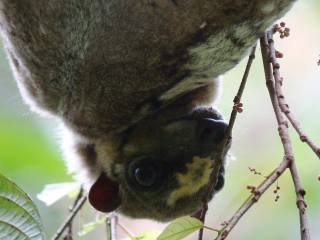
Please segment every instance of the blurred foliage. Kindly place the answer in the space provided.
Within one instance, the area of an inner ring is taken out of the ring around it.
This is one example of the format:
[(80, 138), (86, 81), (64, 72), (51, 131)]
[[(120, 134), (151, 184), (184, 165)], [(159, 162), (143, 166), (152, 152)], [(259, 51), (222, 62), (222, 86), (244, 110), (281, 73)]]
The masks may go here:
[(158, 236), (157, 240), (178, 240), (183, 239), (187, 236), (188, 236), (192, 233), (204, 227), (204, 225), (199, 219), (188, 216), (184, 216), (186, 217), (181, 217), (174, 220), (168, 224), (161, 234)]
[[(71, 177), (67, 175), (66, 171), (59, 149), (59, 123), (53, 119), (41, 119), (35, 114), (31, 113), (22, 101), (2, 50), (0, 56), (0, 172), (11, 178), (35, 199), (36, 194), (48, 183), (71, 181)], [(282, 149), (276, 129), (276, 124), (267, 92), (265, 86), (259, 52), (257, 52), (257, 60), (254, 64), (244, 98), (244, 112), (239, 116), (235, 127), (232, 152), (236, 159), (230, 162), (227, 171), (225, 189), (212, 201), (206, 225), (219, 228), (221, 223), (229, 218), (248, 196), (247, 185), (255, 185), (262, 181), (261, 177), (249, 173), (248, 167), (254, 167), (265, 175), (271, 172), (281, 160), (283, 154)], [(291, 37), (285, 40), (277, 41), (277, 48), (283, 52), (285, 57), (281, 61), (281, 72), (285, 80), (284, 88), (289, 104), (304, 128), (316, 142), (320, 143), (320, 109), (318, 105), (320, 98), (319, 94), (320, 86), (320, 68), (316, 65), (320, 52), (320, 33), (319, 29), (320, 15), (320, 0), (309, 0), (299, 1), (285, 19), (291, 30)], [(276, 203), (272, 189), (265, 194), (257, 205), (250, 210), (234, 230), (229, 239), (243, 240), (299, 239), (299, 221), (295, 203), (295, 197), (290, 175), (286, 173), (279, 179), (280, 191), (280, 200)], [(304, 143), (300, 143), (296, 134), (292, 132), (294, 150), (298, 163), (299, 172), (307, 192), (308, 211), (313, 239), (320, 239), (320, 182), (316, 180), (320, 172), (320, 162)], [(48, 208), (42, 203), (37, 200), (47, 233), (50, 237), (65, 217), (70, 200), (65, 199)], [(224, 84), (224, 93), (220, 101), (219, 107), (227, 118), (232, 107), (232, 100), (241, 78), (244, 68), (244, 63), (240, 63), (238, 67), (226, 74)], [(165, 225), (143, 220), (129, 220), (121, 217), (121, 223), (136, 234), (152, 229), (163, 229)], [(94, 214), (90, 207), (85, 207), (77, 219), (76, 227), (82, 226), (84, 222), (89, 222), (95, 219)], [(99, 234), (104, 237), (104, 228), (89, 234), (84, 239), (98, 239)], [(212, 239), (212, 234), (208, 234), (207, 239)]]
[(0, 175), (0, 207), (1, 205), (0, 214), (0, 239), (20, 239), (41, 240), (45, 239), (44, 234), (43, 228), (38, 210), (28, 195), (13, 182), (1, 174)]

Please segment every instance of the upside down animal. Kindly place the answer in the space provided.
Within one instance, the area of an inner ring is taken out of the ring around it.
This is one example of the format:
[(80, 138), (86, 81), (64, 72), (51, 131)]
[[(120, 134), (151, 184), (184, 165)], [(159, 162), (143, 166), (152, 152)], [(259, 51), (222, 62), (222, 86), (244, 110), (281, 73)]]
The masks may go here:
[[(294, 2), (293, 0), (104, 0), (0, 0), (0, 30), (9, 61), (22, 96), (31, 109), (60, 119), (64, 127), (64, 140), (65, 158), (70, 171), (89, 190), (89, 200), (96, 209), (103, 212), (117, 211), (132, 218), (148, 218), (164, 221), (196, 212), (200, 208), (207, 189), (210, 173), (216, 166), (218, 147), (225, 134), (227, 126), (219, 112), (211, 106), (220, 91), (219, 77), (238, 63), (246, 55), (248, 50), (271, 24), (288, 11)], [(222, 167), (211, 197), (223, 187), (224, 171)]]

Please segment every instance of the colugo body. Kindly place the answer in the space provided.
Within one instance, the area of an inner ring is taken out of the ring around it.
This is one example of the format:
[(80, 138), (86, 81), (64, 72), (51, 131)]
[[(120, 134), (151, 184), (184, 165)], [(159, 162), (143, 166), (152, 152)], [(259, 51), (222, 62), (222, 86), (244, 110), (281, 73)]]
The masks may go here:
[[(64, 140), (65, 157), (71, 172), (90, 189), (89, 199), (94, 207), (105, 212), (116, 210), (128, 216), (166, 221), (176, 217), (193, 213), (200, 209), (207, 188), (210, 172), (215, 166), (219, 144), (223, 137), (227, 126), (218, 112), (210, 106), (218, 94), (219, 76), (235, 66), (246, 54), (248, 50), (271, 24), (289, 10), (295, 0), (92, 0), (0, 0), (0, 28), (4, 45), (22, 96), (32, 109), (60, 118), (65, 128)], [(212, 195), (222, 187), (224, 170), (220, 168), (220, 177)]]

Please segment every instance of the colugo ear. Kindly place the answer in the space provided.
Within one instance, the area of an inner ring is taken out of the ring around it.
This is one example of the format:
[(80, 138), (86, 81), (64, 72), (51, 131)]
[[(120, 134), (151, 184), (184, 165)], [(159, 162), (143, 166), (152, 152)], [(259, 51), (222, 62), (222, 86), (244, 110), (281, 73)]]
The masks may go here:
[(119, 184), (115, 182), (108, 178), (106, 174), (103, 172), (92, 186), (90, 189), (88, 197), (90, 204), (97, 210), (103, 212), (111, 212), (115, 210), (119, 207), (121, 203), (121, 199), (119, 189)]

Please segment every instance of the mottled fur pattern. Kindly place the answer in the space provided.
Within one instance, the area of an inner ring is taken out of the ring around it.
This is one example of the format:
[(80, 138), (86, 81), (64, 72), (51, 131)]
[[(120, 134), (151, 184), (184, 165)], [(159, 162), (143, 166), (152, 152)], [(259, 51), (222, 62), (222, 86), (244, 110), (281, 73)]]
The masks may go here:
[[(294, 0), (142, 0), (18, 0), (0, 0), (0, 28), (7, 54), (22, 96), (32, 109), (56, 116), (63, 122), (66, 133), (65, 139), (66, 157), (71, 171), (76, 173), (80, 180), (90, 185), (103, 170), (112, 178), (117, 180), (118, 175), (123, 173), (124, 161), (127, 157), (123, 145), (130, 146), (134, 152), (140, 150), (141, 143), (148, 145), (147, 140), (152, 142), (152, 138), (145, 130), (156, 126), (165, 127), (172, 121), (184, 117), (200, 106), (208, 105), (218, 94), (218, 77), (233, 67), (241, 60), (263, 31), (290, 8)], [(155, 210), (153, 204), (149, 213), (142, 216), (163, 220), (188, 213), (179, 209), (169, 217), (161, 208)], [(137, 204), (135, 209), (123, 203), (124, 211), (135, 217), (140, 217), (140, 209), (147, 206)], [(128, 132), (134, 128), (141, 128), (145, 135), (138, 142), (139, 134), (127, 140)], [(190, 209), (195, 210), (201, 199), (197, 199), (193, 205)], [(128, 197), (123, 200), (129, 202), (133, 199)], [(178, 140), (171, 144), (181, 144)], [(177, 149), (166, 149), (174, 152)], [(164, 144), (157, 140), (156, 144)], [(155, 147), (149, 146), (149, 151)], [(162, 129), (158, 134), (163, 134)]]
[[(125, 0), (94, 1), (84, 0), (33, 1), (1, 0), (1, 19), (4, 42), (21, 89), (29, 104), (31, 99), (37, 107), (63, 118), (66, 124), (86, 135), (104, 135), (111, 130), (127, 126), (140, 119), (139, 107), (156, 100), (171, 101), (191, 90), (207, 84), (213, 79), (236, 65), (263, 30), (286, 11), (293, 1), (289, 0), (257, 0), (177, 1), (177, 6), (171, 0), (157, 0), (150, 4), (148, 0), (131, 1)], [(184, 83), (189, 80), (194, 83)], [(151, 110), (158, 106), (151, 106)]]

